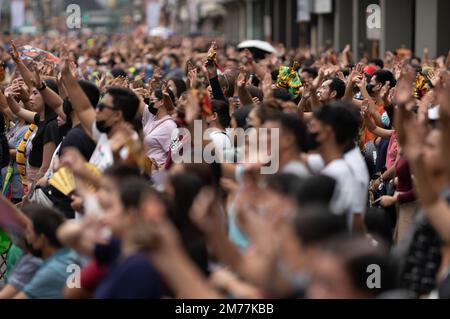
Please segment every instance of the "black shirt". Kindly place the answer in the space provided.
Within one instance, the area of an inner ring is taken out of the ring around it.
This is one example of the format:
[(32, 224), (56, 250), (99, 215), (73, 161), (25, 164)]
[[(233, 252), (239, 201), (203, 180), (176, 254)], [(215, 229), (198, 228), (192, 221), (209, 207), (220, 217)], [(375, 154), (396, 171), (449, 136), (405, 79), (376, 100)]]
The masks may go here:
[(107, 265), (108, 270), (96, 288), (93, 298), (96, 299), (159, 299), (164, 295), (165, 287), (159, 273), (150, 262), (147, 256), (143, 253), (137, 252), (127, 257), (121, 256), (121, 241), (113, 237), (110, 242), (106, 244), (97, 244), (95, 248), (95, 258), (100, 265)]
[[(95, 149), (96, 144), (86, 133), (80, 124), (79, 124), (68, 131), (62, 142), (59, 151), (60, 154), (63, 154), (64, 148), (69, 147), (73, 147), (79, 150), (86, 160), (88, 162), (90, 158)], [(59, 209), (66, 217), (70, 219), (75, 217), (75, 213), (71, 206), (72, 201), (69, 197), (64, 195), (51, 185), (49, 185), (43, 188), (47, 195), (52, 201), (55, 207)]]
[(53, 119), (41, 121), (38, 113), (35, 116), (34, 122), (38, 127), (35, 135), (32, 141), (32, 149), (29, 156), (28, 161), (31, 166), (40, 168), (42, 164), (43, 155), (43, 151), (44, 145), (50, 142), (54, 142), (56, 147), (60, 142), (61, 138), (59, 133), (58, 126), (56, 119)]
[(85, 131), (79, 123), (78, 125), (69, 130), (62, 142), (60, 149), (60, 154), (63, 154), (64, 148), (69, 147), (73, 147), (79, 150), (84, 157), (87, 162), (90, 158), (96, 147), (96, 143), (87, 135)]

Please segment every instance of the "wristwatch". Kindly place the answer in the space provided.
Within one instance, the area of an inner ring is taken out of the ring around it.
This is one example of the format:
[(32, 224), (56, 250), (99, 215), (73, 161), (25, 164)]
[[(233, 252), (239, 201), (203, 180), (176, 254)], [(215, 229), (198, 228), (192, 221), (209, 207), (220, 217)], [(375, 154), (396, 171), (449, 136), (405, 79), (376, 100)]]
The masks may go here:
[(39, 91), (43, 91), (47, 87), (44, 81), (43, 82), (42, 80), (41, 85), (40, 87), (36, 87), (37, 90)]

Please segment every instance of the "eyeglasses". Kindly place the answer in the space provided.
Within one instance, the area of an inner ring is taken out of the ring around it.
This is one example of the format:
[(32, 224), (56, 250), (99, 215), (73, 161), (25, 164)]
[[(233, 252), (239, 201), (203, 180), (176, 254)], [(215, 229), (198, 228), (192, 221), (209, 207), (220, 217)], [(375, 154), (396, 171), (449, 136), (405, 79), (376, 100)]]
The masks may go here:
[(100, 111), (103, 111), (104, 108), (107, 108), (114, 111), (118, 111), (119, 109), (113, 106), (108, 105), (104, 103), (100, 103), (97, 105), (97, 109)]

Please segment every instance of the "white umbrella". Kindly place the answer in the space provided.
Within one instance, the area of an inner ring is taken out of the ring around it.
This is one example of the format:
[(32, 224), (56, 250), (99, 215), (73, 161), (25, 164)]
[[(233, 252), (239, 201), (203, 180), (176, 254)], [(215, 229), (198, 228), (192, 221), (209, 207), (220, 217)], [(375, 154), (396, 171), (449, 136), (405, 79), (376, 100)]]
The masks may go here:
[(160, 37), (164, 39), (165, 39), (169, 38), (172, 34), (172, 32), (169, 28), (161, 26), (153, 28), (150, 30), (149, 31), (149, 35), (155, 37)]
[(267, 52), (268, 53), (275, 53), (276, 49), (269, 43), (265, 41), (259, 40), (247, 40), (242, 42), (236, 47), (239, 49), (243, 49), (247, 48), (250, 49), (252, 48)]

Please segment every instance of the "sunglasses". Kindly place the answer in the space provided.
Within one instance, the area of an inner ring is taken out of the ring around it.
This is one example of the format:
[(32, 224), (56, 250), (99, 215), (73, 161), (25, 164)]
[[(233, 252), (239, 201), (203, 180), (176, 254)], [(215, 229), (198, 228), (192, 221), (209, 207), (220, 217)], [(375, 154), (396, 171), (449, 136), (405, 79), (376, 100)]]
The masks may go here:
[(103, 111), (104, 108), (107, 108), (114, 111), (118, 111), (119, 109), (113, 106), (108, 105), (104, 103), (100, 103), (97, 105), (97, 109), (100, 111)]

